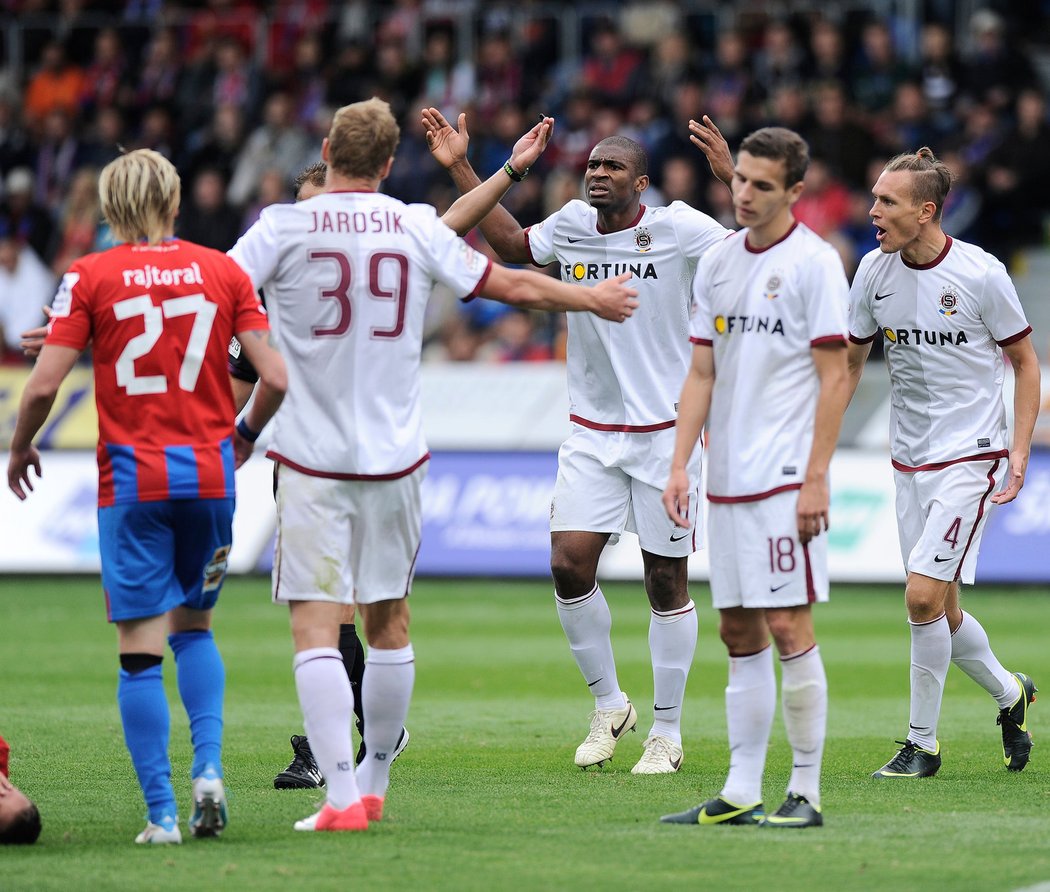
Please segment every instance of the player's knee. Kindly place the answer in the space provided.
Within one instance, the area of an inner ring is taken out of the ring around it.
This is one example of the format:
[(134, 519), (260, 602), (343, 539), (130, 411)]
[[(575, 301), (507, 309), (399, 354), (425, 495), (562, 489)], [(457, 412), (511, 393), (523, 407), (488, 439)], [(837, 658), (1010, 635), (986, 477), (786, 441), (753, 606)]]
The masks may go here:
[(689, 599), (687, 581), (683, 560), (656, 563), (646, 571), (646, 588), (652, 607), (659, 611), (666, 611), (685, 606)]
[(580, 565), (566, 549), (552, 550), (551, 561), (551, 571), (557, 592), (561, 597), (577, 597), (585, 594), (594, 587), (595, 581), (594, 575)]

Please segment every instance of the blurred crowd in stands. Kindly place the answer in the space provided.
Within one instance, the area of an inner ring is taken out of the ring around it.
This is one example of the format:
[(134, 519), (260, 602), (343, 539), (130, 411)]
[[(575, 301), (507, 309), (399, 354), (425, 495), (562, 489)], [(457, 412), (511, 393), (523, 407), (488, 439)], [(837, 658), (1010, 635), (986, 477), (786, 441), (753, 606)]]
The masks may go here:
[[(510, 191), (505, 204), (524, 226), (537, 222), (579, 193), (585, 161), (594, 142), (615, 132), (636, 138), (650, 153), (648, 205), (683, 200), (734, 227), (731, 197), (687, 138), (686, 120), (709, 113), (733, 148), (748, 131), (768, 123), (792, 127), (808, 139), (814, 159), (795, 215), (839, 247), (849, 272), (875, 243), (869, 220), (870, 188), (887, 157), (929, 144), (959, 176), (945, 211), (945, 231), (985, 246), (1008, 264), (1022, 247), (1042, 242), (1050, 203), (1046, 85), (1039, 72), (1049, 45), (1043, 2), (993, 2), (959, 22), (955, 3), (933, 0), (903, 5), (922, 12), (920, 21), (897, 18), (888, 2), (787, 4), (784, 18), (762, 11), (763, 4), (698, 4), (668, 0), (574, 5), (447, 0), (208, 2), (0, 0), (0, 319), (10, 359), (21, 329), (39, 321), (61, 275), (74, 258), (112, 243), (98, 211), (97, 172), (123, 149), (154, 147), (178, 165), (184, 187), (177, 235), (226, 251), (269, 203), (291, 200), (290, 183), (299, 170), (316, 159), (335, 107), (377, 94), (390, 102), (403, 125), (402, 142), (385, 191), (407, 201), (427, 201), (442, 210), (456, 197), (445, 173), (430, 159), (418, 119), (421, 106), (437, 105), (450, 120), (467, 111), (473, 164), (484, 177), (502, 165), (516, 139), (543, 113), (556, 117), (555, 140), (530, 176)], [(442, 295), (434, 300), (426, 356), (450, 359), (532, 360), (559, 356), (563, 347), (560, 321)]]

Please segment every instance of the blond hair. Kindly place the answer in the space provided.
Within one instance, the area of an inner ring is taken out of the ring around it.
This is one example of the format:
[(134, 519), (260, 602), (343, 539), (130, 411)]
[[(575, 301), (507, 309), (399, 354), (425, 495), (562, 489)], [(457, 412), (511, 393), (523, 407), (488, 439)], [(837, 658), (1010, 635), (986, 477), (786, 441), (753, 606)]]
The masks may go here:
[(944, 204), (951, 186), (954, 176), (947, 166), (935, 157), (931, 149), (925, 146), (912, 153), (906, 153), (895, 156), (886, 164), (885, 171), (890, 172), (905, 171), (914, 174), (911, 179), (912, 186), (911, 190), (913, 202), (918, 205), (933, 202), (936, 208), (933, 218), (934, 222), (940, 220)]
[(104, 167), (99, 178), (99, 194), (103, 216), (119, 239), (126, 242), (146, 241), (150, 244), (157, 244), (169, 233), (180, 204), (181, 188), (179, 176), (174, 166), (158, 152), (148, 149), (138, 149), (119, 157)]
[(393, 156), (400, 138), (400, 130), (387, 102), (374, 98), (351, 104), (338, 109), (334, 115), (328, 138), (328, 165), (340, 175), (355, 178), (373, 178), (379, 176), (389, 158)]

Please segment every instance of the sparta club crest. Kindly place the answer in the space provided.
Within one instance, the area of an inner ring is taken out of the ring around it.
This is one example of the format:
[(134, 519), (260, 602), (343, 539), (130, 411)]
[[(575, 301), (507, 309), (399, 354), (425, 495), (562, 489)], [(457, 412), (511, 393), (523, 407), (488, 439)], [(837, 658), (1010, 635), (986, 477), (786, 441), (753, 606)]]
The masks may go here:
[(776, 299), (779, 295), (779, 291), (783, 284), (781, 276), (778, 272), (774, 272), (766, 283), (764, 295), (766, 299), (771, 300)]
[(637, 253), (648, 253), (652, 248), (653, 238), (651, 232), (645, 228), (641, 228), (636, 230), (634, 235)]
[(958, 293), (953, 286), (948, 285), (941, 292), (939, 300), (939, 314), (949, 317), (956, 313), (959, 299)]

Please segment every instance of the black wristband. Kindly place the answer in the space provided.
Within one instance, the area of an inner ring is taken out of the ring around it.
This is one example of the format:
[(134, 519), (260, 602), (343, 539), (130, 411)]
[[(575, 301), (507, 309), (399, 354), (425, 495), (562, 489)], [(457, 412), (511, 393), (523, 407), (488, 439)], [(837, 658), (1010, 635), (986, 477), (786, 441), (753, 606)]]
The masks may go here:
[(260, 432), (252, 431), (248, 426), (245, 419), (241, 418), (236, 425), (236, 431), (245, 440), (252, 443), (256, 442), (260, 435)]
[(520, 182), (529, 174), (529, 167), (520, 173), (514, 169), (509, 158), (505, 163), (503, 167), (504, 172), (515, 182)]

